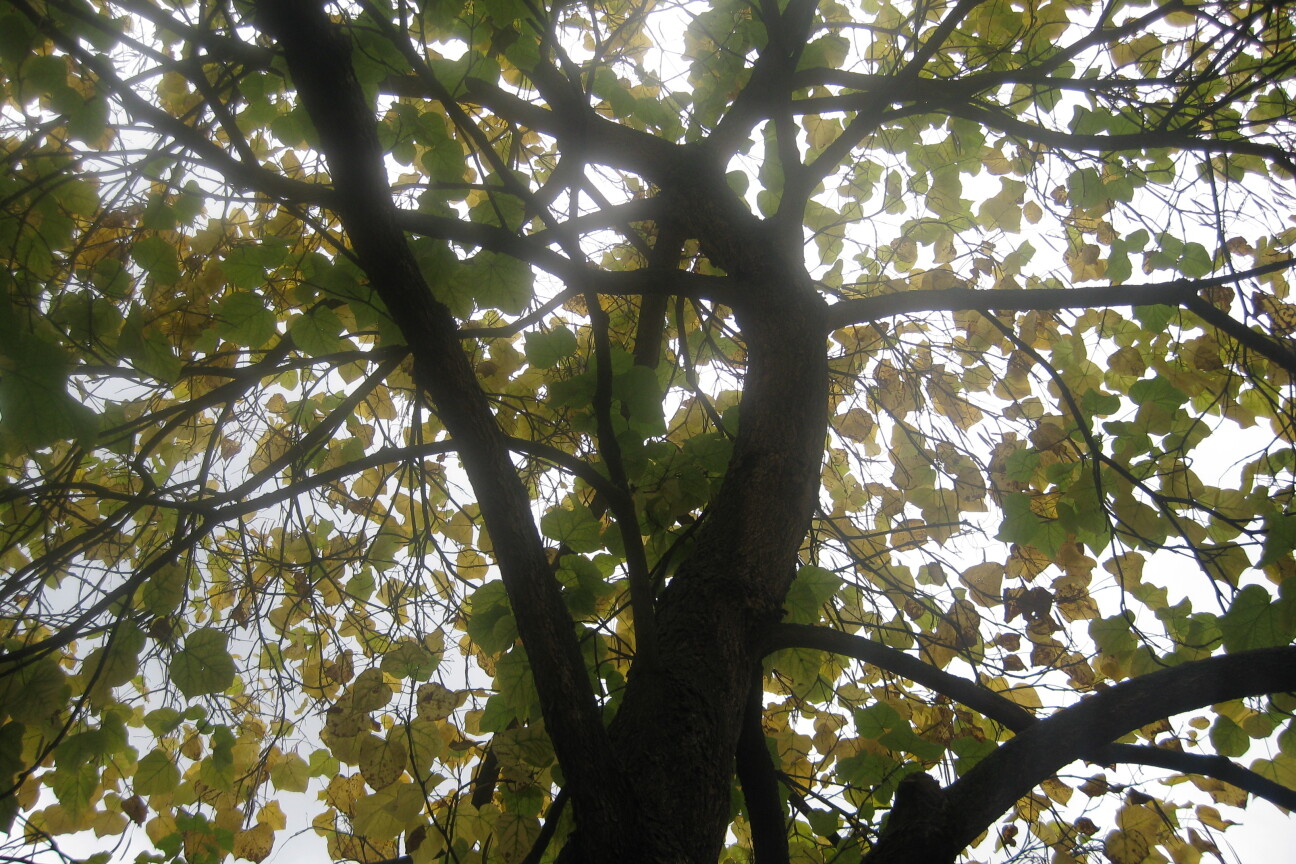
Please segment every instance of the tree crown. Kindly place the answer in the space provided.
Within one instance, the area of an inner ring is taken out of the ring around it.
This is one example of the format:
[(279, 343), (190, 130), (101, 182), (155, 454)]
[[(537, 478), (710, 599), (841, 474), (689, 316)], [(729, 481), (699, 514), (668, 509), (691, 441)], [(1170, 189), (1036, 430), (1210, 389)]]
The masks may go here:
[(1292, 517), (1296, 307), (1288, 303), (1296, 24), (1283, 2), (942, 2), (410, 2), (9, 0), (0, 20), (0, 280), (0, 817), (16, 848), (55, 848), (63, 834), (114, 838), (140, 825), (157, 861), (265, 860), (303, 811), (335, 859), (479, 862), (565, 860), (936, 861), (973, 846), (983, 858), (1048, 847), (1056, 861), (1197, 862), (1249, 795), (1296, 807), (1296, 517)]

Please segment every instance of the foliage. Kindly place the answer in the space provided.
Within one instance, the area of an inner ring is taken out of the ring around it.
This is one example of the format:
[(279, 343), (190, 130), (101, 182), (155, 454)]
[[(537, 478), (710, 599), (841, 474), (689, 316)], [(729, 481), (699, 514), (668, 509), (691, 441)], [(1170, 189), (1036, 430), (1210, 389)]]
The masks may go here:
[(566, 861), (938, 861), (972, 847), (981, 859), (1047, 848), (1055, 861), (1200, 861), (1250, 795), (1296, 807), (1295, 308), (1290, 302), (1296, 29), (1288, 4), (1269, 2), (690, 0), (355, 2), (323, 7), (304, 1), (7, 0), (0, 21), (0, 253), (6, 261), (0, 326), (0, 817), (16, 853), (89, 830), (106, 845), (140, 825), (150, 861), (264, 860), (307, 827), (337, 860)]

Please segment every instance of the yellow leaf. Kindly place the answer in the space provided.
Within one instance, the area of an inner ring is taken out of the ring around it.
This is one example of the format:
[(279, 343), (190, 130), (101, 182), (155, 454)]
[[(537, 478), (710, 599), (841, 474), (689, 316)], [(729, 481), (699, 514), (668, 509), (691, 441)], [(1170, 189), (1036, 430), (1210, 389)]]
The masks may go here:
[(403, 740), (384, 739), (374, 735), (368, 735), (361, 743), (359, 757), (359, 768), (366, 782), (375, 790), (380, 790), (390, 785), (402, 776), (408, 763), (408, 744)]
[(1043, 704), (1038, 694), (1033, 687), (1022, 685), (1012, 685), (1003, 678), (997, 677), (989, 679), (986, 683), (991, 689), (1008, 699), (1032, 712), (1043, 707)]
[(393, 695), (391, 686), (387, 684), (380, 669), (371, 667), (360, 673), (350, 689), (352, 707), (359, 712), (369, 712), (382, 708), (389, 703)]
[(1104, 563), (1104, 568), (1116, 578), (1118, 583), (1123, 590), (1129, 590), (1141, 583), (1144, 557), (1136, 552), (1127, 552), (1112, 558)]
[(456, 737), (451, 727), (439, 722), (419, 718), (403, 727), (393, 727), (393, 735), (403, 728), (413, 769), (420, 775), (427, 774), (434, 762), (447, 756), (449, 752), (448, 743)]
[(1177, 837), (1170, 837), (1164, 844), (1170, 853), (1172, 860), (1177, 864), (1199, 864), (1202, 858), (1202, 851), (1194, 846)]
[(873, 416), (858, 407), (850, 409), (844, 414), (836, 418), (835, 422), (838, 432), (846, 439), (859, 442), (869, 441), (873, 438), (876, 426)]
[(452, 691), (437, 682), (431, 682), (421, 686), (418, 691), (416, 704), (418, 716), (422, 719), (429, 720), (441, 720), (447, 717), (466, 700), (467, 695), (466, 691)]
[(1237, 824), (1236, 822), (1222, 818), (1219, 812), (1215, 807), (1207, 805), (1198, 805), (1195, 811), (1198, 818), (1201, 822), (1211, 828), (1218, 830), (1223, 830), (1232, 825)]
[(1052, 777), (1044, 781), (1041, 786), (1050, 799), (1062, 804), (1066, 804), (1072, 796), (1074, 790), (1056, 777)]
[(1015, 805), (1015, 811), (1019, 818), (1029, 823), (1037, 822), (1042, 813), (1047, 812), (1050, 805), (1048, 799), (1035, 793), (1019, 798)]
[(354, 814), (355, 801), (364, 794), (364, 780), (360, 774), (344, 776), (334, 776), (330, 781), (324, 793), (324, 797), (327, 804), (350, 817)]
[(260, 823), (247, 830), (240, 831), (235, 835), (234, 846), (234, 854), (236, 858), (244, 859), (259, 863), (268, 857), (274, 845), (274, 831), (270, 825), (265, 823)]
[(442, 524), (441, 531), (448, 538), (461, 546), (471, 546), (473, 541), (474, 527), (472, 520), (463, 510), (455, 512), (448, 521)]
[(1124, 804), (1118, 812), (1116, 821), (1121, 830), (1127, 833), (1134, 833), (1142, 835), (1149, 843), (1154, 842), (1165, 826), (1162, 816), (1155, 810), (1150, 807), (1139, 804)]
[(1147, 856), (1150, 850), (1149, 842), (1142, 834), (1120, 831), (1114, 831), (1108, 834), (1104, 842), (1104, 853), (1112, 864), (1141, 864)]
[(1052, 562), (1050, 558), (1032, 546), (1025, 546), (1013, 545), (1006, 569), (1006, 575), (1010, 578), (1019, 578), (1029, 581), (1049, 567)]
[(457, 554), (456, 567), (458, 574), (461, 578), (473, 581), (483, 580), (487, 575), (489, 564), (485, 558), (474, 550), (466, 549)]
[(1057, 519), (1057, 504), (1061, 496), (1057, 493), (1043, 493), (1031, 496), (1029, 505), (1032, 513), (1043, 518), (1050, 519)]
[(998, 605), (1002, 599), (1002, 581), (1005, 571), (1004, 565), (993, 562), (988, 562), (971, 567), (960, 576), (960, 581), (971, 590), (971, 599), (980, 606), (988, 607)]
[(381, 842), (394, 839), (419, 820), (425, 801), (421, 786), (411, 783), (398, 783), (357, 800), (353, 821), (356, 832), (371, 842)]
[(277, 800), (272, 800), (261, 807), (257, 814), (257, 821), (268, 825), (274, 830), (283, 830), (286, 826), (286, 816)]
[(1287, 788), (1296, 788), (1296, 760), (1284, 753), (1280, 753), (1272, 759), (1258, 759), (1253, 761), (1251, 765), (1252, 770), (1265, 777)]
[(412, 860), (412, 864), (431, 864), (435, 861), (440, 861), (446, 848), (444, 836), (441, 831), (423, 824), (406, 835), (406, 849)]
[(898, 550), (914, 548), (924, 543), (927, 539), (926, 524), (924, 520), (914, 519), (907, 519), (898, 523), (893, 530), (891, 536), (891, 545)]
[(540, 822), (536, 817), (504, 811), (498, 818), (494, 834), (495, 848), (505, 864), (513, 864), (523, 859), (534, 844), (540, 832)]
[(128, 823), (126, 815), (120, 812), (105, 811), (101, 810), (94, 813), (91, 823), (95, 836), (99, 838), (118, 835), (124, 832)]

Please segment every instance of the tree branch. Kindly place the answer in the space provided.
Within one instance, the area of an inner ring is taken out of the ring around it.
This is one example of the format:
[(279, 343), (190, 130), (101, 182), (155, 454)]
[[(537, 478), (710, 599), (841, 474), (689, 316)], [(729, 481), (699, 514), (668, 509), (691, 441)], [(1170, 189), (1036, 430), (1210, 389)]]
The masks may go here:
[(1112, 743), (1105, 746), (1095, 753), (1092, 761), (1102, 764), (1138, 764), (1167, 769), (1183, 774), (1194, 774), (1215, 778), (1288, 810), (1296, 811), (1296, 791), (1271, 780), (1222, 756), (1190, 753), (1152, 746)]
[(1183, 305), (1251, 348), (1283, 365), (1293, 362), (1291, 349), (1237, 322), (1222, 312), (1204, 315), (1196, 308), (1205, 303), (1197, 295), (1201, 291), (1288, 269), (1296, 263), (1296, 258), (1289, 258), (1235, 273), (1199, 279), (1182, 278), (1162, 283), (1130, 284), (1054, 289), (975, 289), (962, 287), (934, 290), (916, 290), (841, 301), (829, 307), (826, 318), (831, 329), (907, 314), (939, 311), (1052, 310), (1114, 306)]
[[(790, 0), (782, 14), (774, 3), (763, 4), (761, 14), (768, 38), (766, 45), (753, 65), (748, 82), (734, 99), (729, 109), (717, 124), (708, 139), (710, 146), (727, 159), (748, 137), (752, 128), (767, 116), (766, 111), (775, 104), (786, 106), (793, 82), (793, 73), (802, 52), (818, 5), (817, 0)], [(794, 157), (783, 168), (790, 173), (801, 166), (799, 159)]]
[(585, 298), (595, 350), (594, 356), (596, 384), (592, 399), (592, 408), (596, 421), (596, 439), (599, 453), (608, 472), (611, 487), (606, 499), (613, 512), (623, 543), (636, 647), (635, 662), (650, 667), (657, 665), (658, 659), (653, 590), (636, 507), (612, 418), (612, 399), (613, 377), (609, 316), (602, 307), (596, 291), (586, 291)]
[(1233, 154), (1258, 156), (1271, 162), (1296, 178), (1296, 163), (1288, 150), (1280, 146), (1241, 139), (1234, 140), (1197, 138), (1187, 132), (1172, 130), (1150, 130), (1136, 133), (1103, 135), (1070, 133), (1045, 128), (970, 103), (943, 100), (932, 107), (952, 116), (957, 116), (1013, 136), (1063, 150), (1099, 152), (1112, 152), (1166, 148), (1210, 154)]
[(894, 673), (967, 706), (1015, 731), (1026, 729), (1038, 721), (1024, 708), (984, 686), (944, 671), (903, 652), (862, 637), (823, 627), (784, 623), (775, 628), (770, 645), (773, 650), (796, 647), (825, 651), (865, 662)]
[(947, 825), (933, 849), (935, 860), (951, 860), (1020, 797), (1072, 761), (1100, 751), (1101, 746), (1158, 719), (1239, 698), (1296, 690), (1296, 646), (1285, 646), (1212, 657), (1153, 672), (1116, 685), (1031, 726), (996, 750), (945, 790)]
[(789, 864), (789, 850), (785, 815), (775, 767), (768, 750), (762, 725), (763, 705), (762, 674), (758, 665), (747, 702), (736, 752), (736, 769), (746, 805), (752, 838), (754, 864)]
[(361, 266), (399, 324), (414, 355), (416, 380), (430, 395), (444, 424), (458, 444), (461, 461), (475, 490), (524, 645), (533, 658), (545, 659), (532, 665), (548, 732), (580, 808), (595, 823), (615, 822), (620, 816), (618, 799), (607, 792), (622, 787), (572, 623), (531, 513), (531, 501), (512, 463), (507, 440), (495, 420), (491, 407), (460, 345), (453, 316), (433, 296), (404, 237), (389, 188), (374, 116), (352, 67), (350, 42), (312, 0), (262, 0), (257, 6), (258, 23), (281, 46), (303, 102), (315, 125), (334, 180), (336, 207)]
[[(826, 651), (853, 658), (897, 674), (970, 708), (1016, 733), (1023, 733), (1042, 722), (1023, 708), (1002, 695), (977, 683), (940, 670), (909, 655), (862, 637), (814, 626), (782, 624), (776, 632), (772, 643), (775, 648), (800, 647)], [(1099, 764), (1139, 764), (1216, 778), (1282, 807), (1296, 810), (1296, 790), (1290, 790), (1222, 756), (1192, 754), (1151, 746), (1109, 743), (1076, 757)]]

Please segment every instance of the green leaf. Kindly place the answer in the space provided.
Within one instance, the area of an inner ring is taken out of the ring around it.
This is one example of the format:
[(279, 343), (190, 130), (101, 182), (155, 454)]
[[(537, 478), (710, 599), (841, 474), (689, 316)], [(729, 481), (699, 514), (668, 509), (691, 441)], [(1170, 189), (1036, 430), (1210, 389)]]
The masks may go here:
[(232, 286), (247, 291), (253, 291), (265, 284), (267, 271), (274, 269), (286, 260), (287, 246), (272, 239), (261, 243), (244, 243), (234, 246), (221, 260), (221, 271)]
[(789, 614), (786, 620), (792, 623), (813, 623), (819, 621), (822, 616), (822, 608), (842, 586), (842, 580), (830, 571), (815, 566), (807, 566), (800, 569), (788, 592), (783, 605)]
[(579, 347), (575, 334), (565, 326), (561, 326), (542, 332), (528, 332), (525, 336), (525, 353), (529, 363), (539, 368), (547, 369), (555, 367), (565, 358), (575, 353)]
[(896, 766), (896, 761), (889, 756), (866, 752), (862, 752), (840, 760), (834, 770), (840, 781), (854, 787), (868, 789), (880, 784)]
[(82, 665), (83, 677), (93, 680), (92, 697), (99, 699), (107, 698), (111, 689), (126, 683), (139, 673), (139, 655), (145, 644), (145, 634), (130, 620), (121, 623), (107, 646), (99, 648), (89, 654)]
[(1163, 378), (1157, 378), (1141, 380), (1131, 386), (1129, 392), (1130, 398), (1138, 404), (1151, 404), (1167, 411), (1172, 411), (1188, 401), (1188, 396), (1176, 388)]
[(399, 642), (385, 653), (381, 662), (382, 671), (397, 678), (410, 678), (416, 681), (427, 681), (440, 663), (441, 656), (430, 651), (423, 645), (411, 639), (406, 639)]
[(1167, 325), (1179, 315), (1179, 308), (1165, 305), (1152, 305), (1150, 306), (1134, 306), (1133, 311), (1134, 316), (1149, 332), (1160, 332), (1166, 329)]
[(161, 567), (148, 578), (141, 591), (141, 601), (144, 608), (156, 615), (163, 616), (175, 610), (184, 600), (188, 585), (188, 576), (184, 567), (174, 563)]
[(287, 331), (296, 346), (308, 356), (319, 357), (344, 349), (347, 345), (340, 335), (343, 325), (337, 314), (327, 307), (318, 307), (305, 314), (296, 316), (289, 321)]
[(68, 357), (59, 347), (31, 334), (20, 334), (0, 345), (0, 364), (0, 424), (26, 447), (36, 449), (60, 440), (91, 439), (94, 435), (97, 424), (94, 413), (68, 395), (66, 387), (71, 363)]
[(1296, 634), (1296, 621), (1293, 616), (1293, 604), (1285, 602), (1273, 603), (1269, 593), (1260, 585), (1249, 585), (1237, 593), (1229, 609), (1220, 619), (1219, 623), (1225, 649), (1230, 652), (1278, 646), (1288, 644)]
[(997, 229), (1015, 233), (1020, 231), (1026, 188), (1026, 184), (1022, 181), (1002, 177), (1000, 192), (980, 205), (978, 212), (978, 219), (981, 225), (989, 229)]
[(487, 654), (496, 654), (512, 646), (518, 637), (516, 621), (509, 605), (507, 595), (502, 581), (493, 581), (481, 586), (471, 596), (468, 603), (469, 613), (466, 632)]
[(1296, 547), (1296, 514), (1283, 514), (1267, 518), (1262, 558), (1256, 564), (1256, 568), (1263, 568), (1275, 563), (1284, 557)]
[(1099, 204), (1108, 199), (1101, 177), (1095, 168), (1085, 168), (1076, 171), (1071, 174), (1067, 182), (1068, 200), (1073, 207), (1082, 208), (1088, 208)]
[(55, 660), (45, 657), (32, 662), (26, 663), (15, 669), (0, 666), (0, 703), (14, 721), (36, 728), (43, 728), (44, 723), (50, 719), (50, 706), (62, 705), (71, 693), (66, 675)]
[(512, 315), (521, 314), (530, 303), (533, 295), (534, 274), (525, 262), (505, 255), (483, 251), (466, 261), (452, 276), (456, 289), (473, 297), (479, 307), (495, 308)]
[(155, 282), (164, 285), (172, 285), (180, 280), (180, 267), (175, 245), (158, 236), (146, 236), (136, 241), (131, 248), (131, 256), (139, 266), (145, 270)]
[(175, 709), (167, 707), (162, 707), (146, 714), (143, 721), (146, 727), (156, 735), (160, 737), (174, 730), (184, 721), (183, 715)]
[(1105, 654), (1117, 656), (1133, 651), (1139, 645), (1130, 628), (1130, 620), (1126, 612), (1108, 618), (1095, 619), (1090, 622), (1088, 630), (1098, 649)]
[(949, 749), (956, 755), (955, 769), (959, 776), (963, 775), (983, 759), (998, 749), (995, 742), (984, 738), (966, 737), (959, 737), (950, 742)]
[(1250, 739), (1246, 732), (1227, 716), (1220, 715), (1216, 719), (1210, 731), (1210, 740), (1217, 753), (1223, 757), (1234, 758), (1245, 755), (1250, 746)]
[(620, 401), (632, 429), (644, 437), (664, 435), (666, 431), (663, 409), (663, 394), (654, 371), (645, 366), (635, 365), (614, 377), (612, 390), (614, 398)]
[(214, 304), (213, 311), (217, 320), (216, 332), (223, 338), (237, 344), (252, 348), (261, 348), (277, 331), (277, 321), (275, 315), (266, 305), (264, 298), (250, 291), (238, 291), (226, 295), (223, 299)]
[(233, 683), (235, 676), (235, 664), (226, 647), (228, 640), (227, 634), (211, 628), (204, 628), (195, 631), (187, 637), (184, 647), (173, 656), (169, 665), (170, 679), (186, 698), (222, 692)]
[(89, 762), (72, 767), (66, 768), (61, 767), (52, 773), (47, 782), (61, 805), (75, 818), (79, 818), (91, 808), (101, 792), (99, 769), (95, 764)]
[(889, 730), (900, 726), (905, 723), (896, 710), (888, 702), (878, 701), (867, 707), (855, 712), (855, 720), (857, 732), (861, 737), (878, 740)]
[(169, 755), (160, 750), (154, 750), (139, 761), (133, 781), (134, 794), (145, 796), (169, 793), (178, 786), (181, 778), (179, 770)]
[(1081, 409), (1088, 417), (1099, 416), (1108, 416), (1119, 411), (1121, 404), (1120, 398), (1113, 394), (1091, 389), (1086, 391), (1081, 399)]
[(541, 518), (540, 527), (544, 536), (565, 544), (574, 552), (583, 553), (593, 552), (604, 547), (601, 539), (602, 527), (587, 507), (577, 505), (571, 509), (560, 506), (552, 508)]
[(154, 328), (146, 318), (142, 307), (133, 304), (125, 320), (118, 342), (118, 351), (131, 362), (135, 368), (164, 382), (172, 383), (179, 379), (182, 365), (164, 336)]
[(925, 740), (919, 736), (909, 726), (902, 726), (886, 733), (879, 739), (879, 743), (893, 750), (911, 753), (924, 761), (932, 761), (940, 758), (945, 750), (943, 745)]
[(517, 646), (502, 656), (497, 664), (496, 675), (496, 683), (506, 703), (517, 713), (517, 717), (524, 720), (538, 716), (539, 697), (531, 670), (531, 666), (525, 651)]

